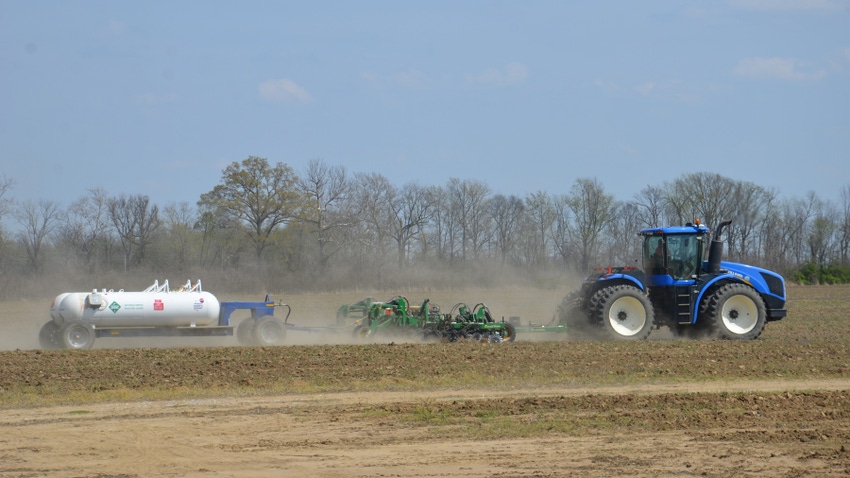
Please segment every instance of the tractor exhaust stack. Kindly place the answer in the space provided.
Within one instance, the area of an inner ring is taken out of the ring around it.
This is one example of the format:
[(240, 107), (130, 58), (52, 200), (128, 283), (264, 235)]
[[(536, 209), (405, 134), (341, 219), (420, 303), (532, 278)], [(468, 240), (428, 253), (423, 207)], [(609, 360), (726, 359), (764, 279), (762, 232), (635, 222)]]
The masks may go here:
[(718, 226), (711, 243), (709, 252), (707, 272), (710, 273), (719, 273), (721, 268), (720, 266), (722, 258), (723, 246), (723, 241), (720, 239), (724, 228), (732, 223), (731, 219), (723, 222)]

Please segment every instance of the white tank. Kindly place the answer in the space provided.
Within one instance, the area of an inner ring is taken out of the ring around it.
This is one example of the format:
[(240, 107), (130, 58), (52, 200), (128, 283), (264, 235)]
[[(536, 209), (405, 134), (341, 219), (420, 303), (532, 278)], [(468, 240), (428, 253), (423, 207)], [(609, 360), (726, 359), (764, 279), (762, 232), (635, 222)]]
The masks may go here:
[(129, 292), (122, 290), (117, 291), (104, 289), (99, 291), (64, 293), (58, 295), (51, 304), (50, 313), (53, 320), (59, 325), (72, 320), (82, 320), (97, 327), (171, 327), (216, 325), (219, 317), (220, 303), (213, 294), (201, 291), (200, 281), (194, 286), (189, 283), (177, 289), (171, 290), (167, 281), (162, 286), (156, 283), (144, 291)]

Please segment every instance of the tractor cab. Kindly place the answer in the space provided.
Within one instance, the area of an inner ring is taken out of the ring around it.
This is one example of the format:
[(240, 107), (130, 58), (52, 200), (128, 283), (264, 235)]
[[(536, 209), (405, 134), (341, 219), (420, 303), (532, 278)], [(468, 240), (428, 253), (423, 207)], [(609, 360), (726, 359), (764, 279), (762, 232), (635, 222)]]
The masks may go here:
[(643, 252), (643, 266), (649, 286), (663, 286), (692, 284), (700, 272), (703, 262), (705, 237), (709, 234), (709, 229), (698, 223), (677, 227), (654, 228), (641, 231), (640, 235), (644, 237)]

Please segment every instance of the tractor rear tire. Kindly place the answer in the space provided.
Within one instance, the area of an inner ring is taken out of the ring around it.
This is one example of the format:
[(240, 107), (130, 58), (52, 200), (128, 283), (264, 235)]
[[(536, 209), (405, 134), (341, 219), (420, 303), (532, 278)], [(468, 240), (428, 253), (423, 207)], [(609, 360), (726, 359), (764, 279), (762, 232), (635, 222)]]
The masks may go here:
[(577, 290), (572, 292), (565, 297), (558, 308), (558, 323), (565, 326), (568, 340), (581, 341), (598, 339), (600, 334), (599, 326), (589, 318), (581, 300), (581, 291)]
[(283, 344), (286, 336), (286, 331), (285, 324), (280, 320), (274, 317), (268, 316), (256, 320), (252, 332), (252, 336), (255, 344), (259, 346), (275, 346)]
[(645, 340), (652, 330), (654, 318), (653, 308), (649, 299), (643, 291), (636, 287), (628, 285), (618, 285), (599, 290), (595, 295), (595, 307), (594, 311), (595, 318), (601, 325), (603, 333), (609, 338), (616, 340)]
[(729, 283), (719, 288), (709, 300), (706, 315), (707, 320), (714, 337), (732, 340), (752, 340), (757, 338), (763, 331), (766, 321), (766, 307), (760, 295), (750, 286), (740, 283)]
[(44, 324), (40, 330), (39, 335), (39, 342), (42, 349), (47, 350), (55, 350), (63, 348), (63, 343), (60, 336), (60, 328), (52, 319), (50, 321)]
[(78, 320), (74, 320), (65, 323), (61, 328), (59, 332), (59, 336), (65, 349), (80, 350), (91, 349), (94, 343), (96, 335), (93, 327), (90, 325)]

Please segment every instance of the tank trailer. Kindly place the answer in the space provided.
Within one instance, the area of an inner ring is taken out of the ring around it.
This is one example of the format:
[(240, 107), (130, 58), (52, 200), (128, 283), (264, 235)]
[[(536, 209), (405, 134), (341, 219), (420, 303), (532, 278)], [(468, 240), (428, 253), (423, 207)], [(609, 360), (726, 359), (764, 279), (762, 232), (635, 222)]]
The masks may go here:
[[(203, 291), (200, 280), (193, 284), (189, 281), (180, 287), (171, 288), (166, 280), (162, 285), (157, 280), (149, 287), (141, 291), (109, 290), (63, 293), (55, 297), (50, 306), (51, 320), (43, 325), (39, 334), (40, 346), (45, 349), (90, 349), (97, 338), (112, 337), (160, 337), (164, 336), (195, 337), (236, 336), (240, 344), (264, 346), (283, 344), (287, 330), (319, 331), (325, 329), (317, 327), (300, 327), (287, 323), (291, 310), (288, 305), (281, 303), (275, 304), (267, 294), (264, 301), (219, 301), (213, 294)], [(230, 316), (237, 310), (248, 310), (251, 318), (243, 320), (234, 331)], [(286, 308), (286, 314), (281, 318), (273, 315), (277, 307)]]

